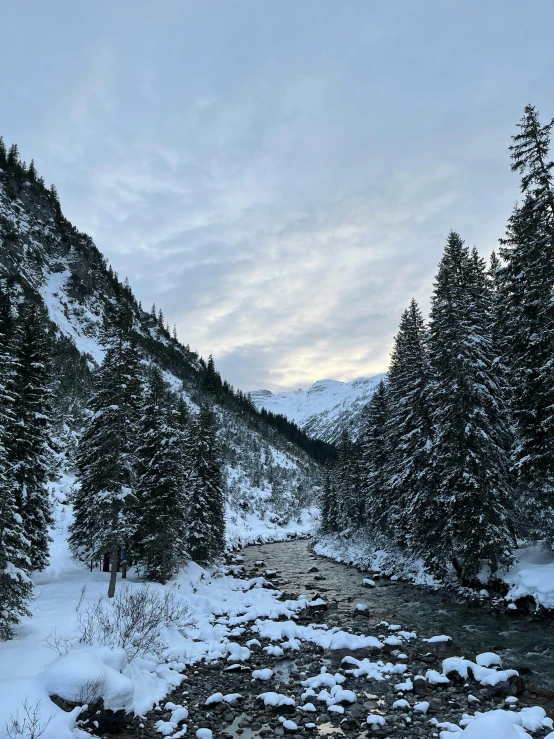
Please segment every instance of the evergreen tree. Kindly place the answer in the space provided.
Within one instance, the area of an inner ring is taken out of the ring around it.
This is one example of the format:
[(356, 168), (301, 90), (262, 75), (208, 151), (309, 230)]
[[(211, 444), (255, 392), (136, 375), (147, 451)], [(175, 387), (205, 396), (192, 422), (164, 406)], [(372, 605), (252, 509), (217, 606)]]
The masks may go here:
[(52, 462), (52, 453), (50, 448), (52, 400), (50, 369), (50, 349), (47, 342), (44, 319), (33, 304), (24, 303), (20, 311), (19, 324), (16, 337), (14, 372), (12, 379), (13, 396), (12, 419), (9, 425), (9, 460), (12, 479), (25, 534), (30, 543), (29, 555), (32, 569), (41, 571), (48, 562), (49, 537), (48, 528), (52, 522), (51, 509), (47, 484)]
[(171, 402), (168, 389), (158, 368), (154, 368), (151, 372), (143, 402), (139, 429), (136, 459), (138, 475), (137, 492), (137, 525), (133, 549), (134, 557), (142, 566), (148, 579), (165, 583), (178, 569), (185, 560), (184, 489), (184, 471), (182, 461), (182, 439), (180, 435), (179, 420)]
[(215, 415), (204, 405), (191, 430), (188, 484), (189, 507), (187, 516), (188, 526), (187, 549), (191, 558), (200, 563), (206, 563), (223, 552), (225, 544), (225, 510), (221, 476), (221, 463), (218, 452), (216, 436)]
[(432, 302), (429, 345), (431, 366), (434, 378), (432, 385), (433, 419), (435, 430), (434, 455), (437, 487), (422, 509), (426, 512), (421, 545), (431, 567), (442, 575), (451, 563), (462, 580), (471, 580), (485, 561), (494, 574), (500, 562), (507, 562), (514, 543), (511, 519), (511, 493), (505, 407), (499, 383), (494, 372), (494, 348), (492, 344), (490, 316), (490, 295), (483, 262), (474, 251), (471, 255), (458, 234), (451, 232), (438, 270)]
[(215, 363), (212, 355), (210, 354), (205, 370), (204, 374), (203, 383), (203, 390), (207, 392), (215, 393), (218, 388), (218, 374), (215, 368)]
[(527, 106), (512, 145), (512, 169), (522, 174), (521, 189), (524, 194), (523, 203), (515, 207), (508, 224), (506, 238), (502, 241), (501, 254), (506, 266), (500, 271), (500, 313), (505, 345), (505, 362), (509, 368), (512, 389), (511, 409), (517, 432), (517, 440), (514, 450), (514, 464), (519, 480), (519, 499), (524, 527), (522, 533), (544, 539), (549, 546), (554, 543), (554, 378), (552, 371), (552, 357), (554, 353), (554, 305), (553, 300), (554, 272), (554, 227), (553, 162), (548, 160), (552, 122), (541, 127), (537, 111), (531, 106)]
[(32, 182), (36, 182), (37, 178), (37, 174), (35, 166), (34, 159), (31, 159), (31, 161), (28, 170), (28, 179)]
[(333, 533), (339, 531), (338, 507), (335, 486), (335, 477), (331, 468), (327, 466), (325, 472), (321, 500), (322, 533)]
[(16, 167), (19, 163), (19, 152), (18, 145), (14, 143), (10, 147), (8, 152), (7, 161), (7, 166), (12, 169)]
[(386, 530), (389, 504), (386, 488), (387, 476), (387, 463), (388, 447), (386, 422), (388, 413), (387, 385), (382, 380), (375, 390), (367, 406), (367, 416), (362, 443), (362, 493), (364, 498), (366, 526), (381, 531)]
[[(7, 387), (12, 385), (13, 365), (12, 352), (3, 329), (0, 311), (0, 604), (0, 640), (13, 637), (13, 626), (17, 624), (22, 616), (31, 615), (26, 605), (32, 594), (32, 583), (29, 576), (31, 565), (29, 557), (30, 542), (25, 536), (22, 524), (22, 518), (18, 510), (16, 493), (8, 458), (9, 428), (13, 423), (13, 397)], [(9, 303), (6, 294), (0, 289), (0, 303), (3, 308)]]
[(402, 315), (392, 354), (388, 377), (388, 414), (386, 425), (388, 449), (386, 495), (389, 507), (388, 519), (393, 538), (398, 544), (411, 546), (417, 550), (417, 537), (421, 519), (425, 518), (425, 508), (432, 486), (432, 427), (429, 384), (430, 378), (427, 350), (427, 334), (422, 315), (416, 302), (413, 298), (409, 307)]
[(53, 201), (56, 205), (59, 205), (59, 197), (58, 192), (56, 187), (53, 183), (50, 187), (50, 195)]
[(134, 475), (134, 455), (141, 395), (140, 374), (140, 359), (134, 343), (128, 336), (129, 316), (122, 313), (113, 331), (107, 336), (104, 360), (95, 378), (95, 391), (89, 405), (91, 416), (80, 441), (76, 459), (78, 488), (74, 502), (74, 520), (70, 534), (70, 545), (74, 554), (85, 562), (109, 554), (111, 574), (108, 595), (113, 598), (116, 585), (119, 555), (121, 550), (123, 560), (133, 533), (135, 496), (133, 491)]
[(347, 431), (343, 431), (339, 447), (337, 460), (334, 470), (334, 493), (336, 508), (336, 516), (339, 530), (344, 530), (351, 527), (358, 526), (361, 522), (364, 509), (361, 487), (360, 468), (357, 451), (353, 445)]

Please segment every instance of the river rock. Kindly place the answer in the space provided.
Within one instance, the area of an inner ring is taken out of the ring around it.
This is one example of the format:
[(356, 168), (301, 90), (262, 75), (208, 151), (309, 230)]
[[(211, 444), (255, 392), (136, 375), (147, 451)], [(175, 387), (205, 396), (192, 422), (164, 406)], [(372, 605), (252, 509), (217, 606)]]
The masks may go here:
[(515, 675), (517, 676), (512, 676), (508, 679), (508, 683), (510, 687), (510, 694), (514, 696), (518, 696), (523, 694), (526, 690), (526, 684), (521, 675)]

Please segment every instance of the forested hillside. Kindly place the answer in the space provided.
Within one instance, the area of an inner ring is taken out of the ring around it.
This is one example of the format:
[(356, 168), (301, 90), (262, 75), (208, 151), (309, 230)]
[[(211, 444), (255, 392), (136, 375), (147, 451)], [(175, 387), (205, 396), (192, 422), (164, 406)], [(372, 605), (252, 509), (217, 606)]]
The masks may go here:
[(331, 533), (358, 530), (371, 538), (374, 547), (397, 552), (399, 557), (420, 557), (431, 572), (443, 578), (453, 571), (462, 582), (486, 581), (511, 565), (518, 542), (539, 543), (549, 551), (554, 541), (554, 287), (554, 164), (548, 153), (553, 122), (541, 125), (536, 109), (527, 105), (510, 149), (512, 170), (520, 174), (522, 199), (514, 208), (497, 256), (494, 252), (487, 265), (475, 247), (470, 249), (457, 232), (449, 233), (434, 284), (428, 324), (414, 299), (402, 315), (392, 353), (389, 373), (370, 399), (366, 427), (359, 446), (353, 445), (347, 435), (342, 438), (336, 466), (327, 476), (323, 501), (324, 530)]
[(152, 579), (165, 582), (187, 558), (206, 563), (222, 552), (225, 545), (279, 535), (279, 527), (295, 522), (316, 500), (320, 462), (334, 451), (311, 440), (296, 427), (259, 414), (248, 397), (221, 378), (211, 357), (206, 361), (179, 340), (164, 319), (161, 308), (142, 309), (127, 280), (121, 281), (87, 235), (80, 232), (64, 217), (55, 187), (47, 188), (33, 165), (22, 162), (15, 144), (7, 150), (0, 139), (0, 385), (2, 396), (0, 427), (0, 474), (2, 503), (0, 524), (1, 590), (6, 607), (1, 632), (5, 637), (25, 609), (31, 590), (30, 573), (47, 565), (53, 507), (48, 483), (61, 474), (77, 476), (72, 489), (74, 513), (70, 542), (74, 555), (92, 566), (98, 563), (115, 573), (133, 563)]

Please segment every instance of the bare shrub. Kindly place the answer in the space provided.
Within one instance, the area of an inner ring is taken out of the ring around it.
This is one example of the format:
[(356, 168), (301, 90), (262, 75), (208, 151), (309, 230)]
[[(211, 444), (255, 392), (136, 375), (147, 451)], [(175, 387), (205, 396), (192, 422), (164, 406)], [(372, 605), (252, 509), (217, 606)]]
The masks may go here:
[(172, 625), (181, 630), (191, 625), (193, 621), (188, 604), (175, 593), (168, 591), (161, 592), (148, 586), (132, 587), (124, 584), (113, 598), (108, 600), (104, 596), (86, 608), (79, 610), (77, 614), (81, 633), (79, 641), (90, 644), (101, 644), (112, 647), (121, 647), (125, 650), (128, 660), (132, 661), (136, 656), (149, 654), (161, 658), (167, 646), (163, 637), (163, 628)]
[(93, 705), (103, 696), (105, 685), (105, 678), (103, 674), (100, 674), (97, 678), (85, 681), (80, 684), (76, 695), (76, 701), (74, 702), (84, 705)]
[(53, 650), (59, 655), (67, 654), (78, 639), (78, 637), (68, 637), (58, 634), (57, 627), (54, 627), (44, 641), (45, 646)]
[(86, 586), (87, 585), (83, 584), (80, 593), (79, 600), (78, 600), (74, 610), (77, 614), (79, 612), (83, 604), (86, 594)]
[(23, 714), (21, 717), (18, 710), (15, 716), (11, 715), (6, 725), (6, 733), (10, 739), (38, 739), (43, 734), (54, 717), (54, 711), (46, 720), (41, 717), (42, 700), (39, 700), (33, 705), (29, 703), (28, 699), (25, 699), (22, 706)]

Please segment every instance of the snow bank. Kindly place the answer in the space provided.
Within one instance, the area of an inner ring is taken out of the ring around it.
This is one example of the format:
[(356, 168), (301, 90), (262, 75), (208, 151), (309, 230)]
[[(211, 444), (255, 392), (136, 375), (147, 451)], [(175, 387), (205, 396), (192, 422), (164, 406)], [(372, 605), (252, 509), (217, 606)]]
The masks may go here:
[(440, 739), (492, 739), (521, 739), (521, 737), (530, 737), (529, 731), (534, 732), (540, 729), (547, 729), (552, 728), (552, 720), (546, 717), (546, 712), (540, 707), (536, 706), (523, 709), (519, 712), (510, 712), (499, 709), (484, 713), (477, 713), (473, 716), (464, 714), (459, 726), (442, 724), (434, 720), (436, 726), (448, 729), (440, 732)]
[(312, 624), (306, 626), (298, 624), (292, 621), (278, 622), (270, 620), (259, 620), (253, 628), (263, 637), (274, 641), (288, 639), (298, 639), (320, 645), (323, 649), (330, 650), (344, 649), (355, 650), (369, 647), (380, 649), (384, 646), (378, 639), (372, 636), (358, 636), (337, 628), (328, 629), (324, 626), (316, 626)]
[(20, 678), (0, 683), (0, 739), (9, 739), (8, 730), (12, 719), (25, 720), (27, 706), (31, 712), (36, 711), (39, 724), (46, 727), (40, 739), (72, 739), (76, 737), (90, 737), (86, 733), (75, 729), (75, 724), (81, 712), (79, 707), (70, 712), (65, 712), (51, 701), (47, 690), (37, 680), (30, 678)]
[[(164, 629), (162, 636), (165, 648), (162, 658), (141, 654), (129, 662), (123, 649), (98, 644), (88, 645), (78, 643), (80, 632), (76, 606), (85, 609), (106, 596), (109, 574), (83, 567), (71, 558), (67, 545), (67, 529), (71, 519), (71, 507), (65, 503), (72, 479), (65, 476), (55, 487), (54, 496), (57, 500), (50, 565), (35, 577), (35, 598), (31, 605), (34, 616), (21, 620), (14, 640), (0, 643), (0, 739), (5, 739), (5, 726), (11, 715), (22, 714), (25, 699), (33, 706), (41, 700), (40, 713), (46, 720), (53, 715), (43, 739), (64, 739), (83, 734), (74, 726), (79, 710), (69, 713), (61, 711), (48, 697), (55, 694), (69, 701), (83, 704), (103, 698), (107, 708), (128, 710), (142, 715), (182, 682), (184, 668), (201, 660), (230, 659), (233, 663), (249, 659), (251, 651), (233, 641), (234, 630), (242, 624), (280, 617), (291, 618), (297, 611), (306, 607), (306, 600), (281, 602), (276, 599), (277, 592), (260, 587), (260, 583), (242, 580), (216, 571), (211, 572), (193, 563), (184, 568), (177, 577), (165, 586), (150, 584), (146, 586), (164, 593), (168, 590), (188, 604), (192, 618), (190, 626), (178, 629), (175, 625)], [(128, 588), (146, 587), (131, 569), (127, 581)]]
[(264, 517), (253, 513), (241, 514), (228, 509), (226, 517), (226, 540), (228, 548), (235, 549), (251, 544), (275, 542), (299, 537), (311, 535), (319, 522), (319, 509), (313, 507), (302, 510), (300, 516), (283, 524), (273, 521), (274, 516), (268, 513)]
[[(349, 531), (334, 535), (319, 536), (314, 545), (314, 551), (335, 561), (354, 565), (371, 572), (378, 572), (384, 575), (409, 580), (417, 584), (433, 585), (438, 583), (424, 569), (423, 561), (417, 558), (409, 556), (392, 546), (385, 550), (363, 532), (359, 531)], [(369, 577), (363, 580), (365, 587), (373, 587), (377, 585)]]
[(129, 712), (133, 707), (134, 686), (132, 679), (121, 673), (104, 662), (90, 649), (75, 649), (57, 658), (42, 672), (35, 678), (47, 691), (49, 695), (56, 695), (71, 702), (93, 703), (102, 698), (105, 708), (116, 711), (122, 708)]
[(532, 597), (537, 604), (547, 609), (554, 609), (554, 552), (541, 550), (539, 546), (533, 546), (516, 551), (516, 563), (503, 577), (504, 581), (511, 587), (505, 599), (513, 602), (528, 596)]

